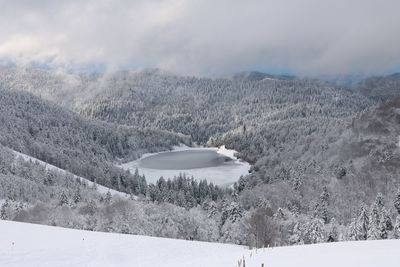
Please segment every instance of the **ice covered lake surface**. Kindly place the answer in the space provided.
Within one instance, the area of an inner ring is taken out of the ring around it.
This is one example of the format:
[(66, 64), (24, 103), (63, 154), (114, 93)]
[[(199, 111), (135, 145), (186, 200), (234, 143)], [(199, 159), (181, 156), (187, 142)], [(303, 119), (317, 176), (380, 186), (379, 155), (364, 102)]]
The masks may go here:
[(206, 150), (196, 150), (174, 151), (162, 153), (157, 154), (146, 157), (140, 160), (139, 164), (141, 167), (154, 169), (165, 170), (188, 170), (198, 168), (218, 167), (233, 160), (233, 159), (224, 155), (218, 154), (217, 151), (205, 149)]
[(236, 151), (227, 149), (223, 146), (219, 148), (194, 148), (183, 146), (177, 147), (170, 151), (148, 154), (143, 155), (140, 159), (121, 165), (122, 168), (127, 169), (134, 172), (137, 167), (140, 174), (144, 174), (148, 182), (155, 183), (161, 176), (165, 178), (172, 178), (180, 174), (184, 174), (189, 177), (193, 176), (194, 178), (199, 180), (204, 179), (217, 185), (223, 186), (227, 186), (231, 185), (239, 179), (241, 175), (247, 175), (250, 168), (250, 164), (236, 158), (235, 155)]

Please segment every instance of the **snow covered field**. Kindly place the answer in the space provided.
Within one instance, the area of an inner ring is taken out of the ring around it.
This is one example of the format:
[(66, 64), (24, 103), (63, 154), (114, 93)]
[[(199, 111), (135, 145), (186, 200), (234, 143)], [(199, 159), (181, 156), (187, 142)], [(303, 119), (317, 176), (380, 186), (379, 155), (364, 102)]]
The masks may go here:
[(147, 168), (141, 166), (140, 161), (145, 158), (167, 152), (151, 153), (143, 155), (140, 159), (120, 165), (123, 169), (127, 169), (133, 172), (138, 168), (140, 175), (144, 174), (148, 182), (154, 183), (162, 176), (165, 178), (172, 178), (179, 175), (181, 173), (185, 173), (188, 177), (192, 176), (197, 179), (206, 179), (210, 182), (212, 182), (217, 185), (227, 186), (232, 184), (238, 180), (240, 176), (248, 174), (250, 167), (249, 163), (237, 159), (234, 155), (236, 151), (227, 149), (223, 146), (219, 148), (195, 148), (184, 146), (175, 147), (171, 152), (180, 151), (196, 150), (211, 151), (215, 151), (219, 154), (223, 155), (232, 159), (233, 161), (228, 164), (220, 165), (222, 166), (200, 168), (172, 170), (168, 169), (164, 170)]
[(346, 267), (396, 267), (400, 266), (400, 240), (379, 240), (377, 241), (359, 241), (331, 243), (286, 247), (276, 248), (265, 250), (259, 249), (256, 255), (253, 250), (252, 257), (248, 256), (246, 260), (246, 266), (256, 266), (260, 267), (263, 262), (265, 267)]
[(244, 247), (235, 245), (169, 239), (140, 236), (93, 232), (5, 221), (0, 221), (0, 266), (4, 267), (13, 266), (94, 266), (98, 267), (107, 266), (130, 266), (153, 267), (163, 266), (170, 267), (193, 267), (200, 266), (209, 267), (238, 266), (238, 260), (244, 257), (247, 267), (260, 267), (263, 262), (265, 267), (352, 267), (356, 266), (369, 267), (399, 267), (400, 240), (347, 242), (275, 248), (271, 249), (248, 250)]
[(235, 266), (236, 259), (246, 250), (240, 246), (201, 242), (139, 236), (105, 233), (66, 229), (53, 227), (4, 221), (0, 221), (0, 266), (4, 267), (13, 266), (23, 267), (44, 266), (54, 267), (59, 266), (82, 266), (107, 267), (111, 266), (148, 267), (169, 266), (173, 267), (182, 266), (194, 267), (199, 266), (217, 267), (224, 266)]

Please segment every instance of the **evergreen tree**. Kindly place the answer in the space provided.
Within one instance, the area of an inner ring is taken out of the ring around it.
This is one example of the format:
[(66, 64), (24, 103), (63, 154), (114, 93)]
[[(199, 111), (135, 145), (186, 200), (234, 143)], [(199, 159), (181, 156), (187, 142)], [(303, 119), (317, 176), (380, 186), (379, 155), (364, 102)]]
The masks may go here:
[(326, 186), (325, 187), (324, 185), (323, 190), (320, 196), (320, 201), (326, 203), (328, 205), (329, 205), (329, 201), (330, 195)]
[(238, 203), (236, 202), (231, 202), (229, 209), (229, 214), (228, 219), (233, 223), (240, 219), (243, 215), (242, 216), (242, 211)]
[(379, 224), (379, 239), (387, 239), (388, 235), (388, 232), (385, 222), (381, 220)]
[(175, 195), (174, 200), (173, 200), (176, 205), (183, 207), (187, 207), (188, 205), (185, 194), (183, 191), (177, 191)]
[(147, 183), (146, 179), (144, 175), (142, 175), (141, 177), (140, 175), (139, 181), (139, 185), (140, 191), (138, 193), (144, 196), (146, 195), (148, 186)]
[(375, 204), (379, 210), (383, 210), (382, 209), (384, 206), (384, 199), (382, 194), (380, 193), (379, 192), (376, 198), (375, 203)]
[(322, 220), (314, 218), (308, 225), (305, 239), (308, 241), (305, 243), (317, 243), (324, 242), (325, 240), (323, 228), (323, 224), (324, 224)]
[(110, 191), (108, 191), (105, 196), (104, 198), (104, 202), (106, 203), (110, 203), (112, 199), (112, 195)]
[(209, 197), (210, 193), (209, 187), (207, 181), (205, 180), (203, 180), (199, 182), (199, 193), (200, 199), (207, 199), (205, 198)]
[(339, 238), (338, 228), (337, 227), (337, 223), (335, 219), (336, 218), (332, 218), (330, 222), (330, 225), (328, 235), (328, 242), (337, 242)]
[(319, 202), (316, 204), (315, 211), (315, 216), (323, 220), (323, 221), (326, 225), (329, 221), (329, 214), (328, 210), (329, 200), (330, 196), (328, 191), (326, 187), (324, 185), (323, 190), (319, 198)]
[(60, 206), (67, 205), (69, 202), (68, 198), (64, 191), (62, 191), (62, 192), (59, 199), (59, 204)]
[(396, 239), (400, 239), (400, 215), (397, 215), (395, 224), (394, 229), (394, 236)]
[(233, 223), (235, 222), (242, 217), (242, 211), (240, 208), (238, 203), (233, 201), (228, 204), (225, 204), (223, 207), (221, 219), (222, 223), (222, 225), (228, 220), (232, 222)]
[(378, 210), (374, 208), (372, 208), (370, 212), (370, 222), (368, 232), (368, 239), (377, 240), (375, 239), (380, 239), (380, 231), (381, 233), (380, 226), (380, 218)]
[(296, 175), (293, 180), (292, 186), (293, 188), (293, 190), (298, 191), (299, 191), (300, 188), (302, 184), (301, 177), (298, 175)]
[(400, 188), (395, 195), (394, 206), (399, 214), (400, 214)]
[(168, 185), (166, 180), (162, 177), (160, 177), (160, 178), (157, 182), (157, 188), (158, 186), (159, 193), (157, 197), (157, 199), (159, 202), (163, 202), (167, 201), (168, 197)]
[(74, 194), (73, 198), (73, 202), (76, 204), (80, 202), (82, 198), (81, 195), (80, 188), (78, 187)]
[(357, 235), (357, 239), (355, 240), (366, 240), (368, 236), (369, 220), (368, 213), (364, 206), (362, 207), (356, 222), (357, 229), (356, 227)]
[(10, 204), (8, 198), (2, 205), (0, 211), (0, 219), (2, 220), (6, 220), (11, 218), (9, 218), (10, 212), (9, 213)]
[(208, 217), (211, 218), (215, 216), (216, 213), (217, 215), (218, 209), (216, 203), (214, 201), (210, 201), (208, 207)]
[(390, 216), (390, 213), (384, 208), (382, 209), (382, 213), (381, 217), (382, 216), (381, 220), (387, 230), (387, 231), (391, 231), (393, 230), (393, 226), (392, 219)]
[(234, 189), (231, 195), (232, 200), (236, 202), (238, 201), (238, 192), (235, 190)]
[(93, 200), (89, 200), (86, 207), (88, 212), (88, 215), (89, 213), (92, 217), (96, 212), (97, 210), (97, 205), (95, 201)]
[(381, 237), (387, 235), (386, 230), (386, 223), (382, 222), (385, 216), (384, 215), (384, 202), (382, 194), (379, 193), (371, 207), (369, 218), (368, 240), (369, 239), (375, 240), (383, 238)]
[(239, 178), (238, 182), (235, 183), (235, 189), (239, 192), (243, 191), (246, 187), (246, 179), (243, 175)]
[(129, 187), (132, 193), (133, 192), (135, 194), (141, 194), (142, 191), (141, 186), (141, 175), (140, 177), (138, 168), (136, 168), (134, 173), (130, 181)]
[(349, 236), (351, 240), (359, 240), (359, 234), (357, 224), (357, 220), (354, 218), (353, 218), (349, 226)]
[(289, 239), (290, 244), (295, 244), (299, 245), (304, 244), (303, 235), (303, 231), (299, 223), (296, 223), (293, 228), (291, 232), (291, 235)]

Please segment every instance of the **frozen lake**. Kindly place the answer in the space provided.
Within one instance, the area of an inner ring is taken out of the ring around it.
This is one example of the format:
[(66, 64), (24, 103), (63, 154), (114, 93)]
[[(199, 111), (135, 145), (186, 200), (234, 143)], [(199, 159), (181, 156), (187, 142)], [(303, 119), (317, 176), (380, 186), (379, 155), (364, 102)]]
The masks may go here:
[(176, 151), (166, 152), (153, 155), (146, 157), (140, 160), (139, 164), (141, 167), (154, 169), (167, 170), (188, 170), (196, 168), (200, 168), (217, 167), (222, 165), (233, 160), (232, 158), (222, 155), (218, 153), (214, 150), (200, 150), (192, 150)]
[(137, 167), (140, 174), (144, 174), (148, 182), (153, 183), (157, 181), (161, 176), (165, 178), (172, 178), (182, 173), (188, 176), (192, 176), (198, 180), (205, 179), (218, 185), (225, 186), (229, 186), (238, 180), (241, 175), (246, 175), (250, 167), (248, 163), (237, 159), (234, 155), (235, 151), (226, 149), (225, 147), (217, 148), (201, 148), (179, 147), (175, 147), (174, 150), (163, 152), (150, 154), (146, 154), (139, 159), (122, 165), (121, 167), (134, 172)]

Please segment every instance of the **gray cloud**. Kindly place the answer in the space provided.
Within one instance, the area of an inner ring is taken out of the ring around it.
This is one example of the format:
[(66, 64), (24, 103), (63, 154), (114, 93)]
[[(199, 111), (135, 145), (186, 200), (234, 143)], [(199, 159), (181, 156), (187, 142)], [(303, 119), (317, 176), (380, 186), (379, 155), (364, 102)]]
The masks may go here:
[(130, 1), (126, 0), (50, 1), (0, 1), (0, 24), (0, 58), (24, 64), (34, 61), (64, 66), (98, 63), (105, 64), (111, 68), (130, 67), (158, 67), (177, 72), (199, 74), (227, 73), (244, 70), (289, 70), (300, 75), (327, 75), (353, 73), (382, 73), (400, 65), (400, 21), (398, 17), (400, 2), (396, 0), (324, 0), (289, 0), (271, 1), (251, 0), (247, 1), (233, 0), (144, 0)]

